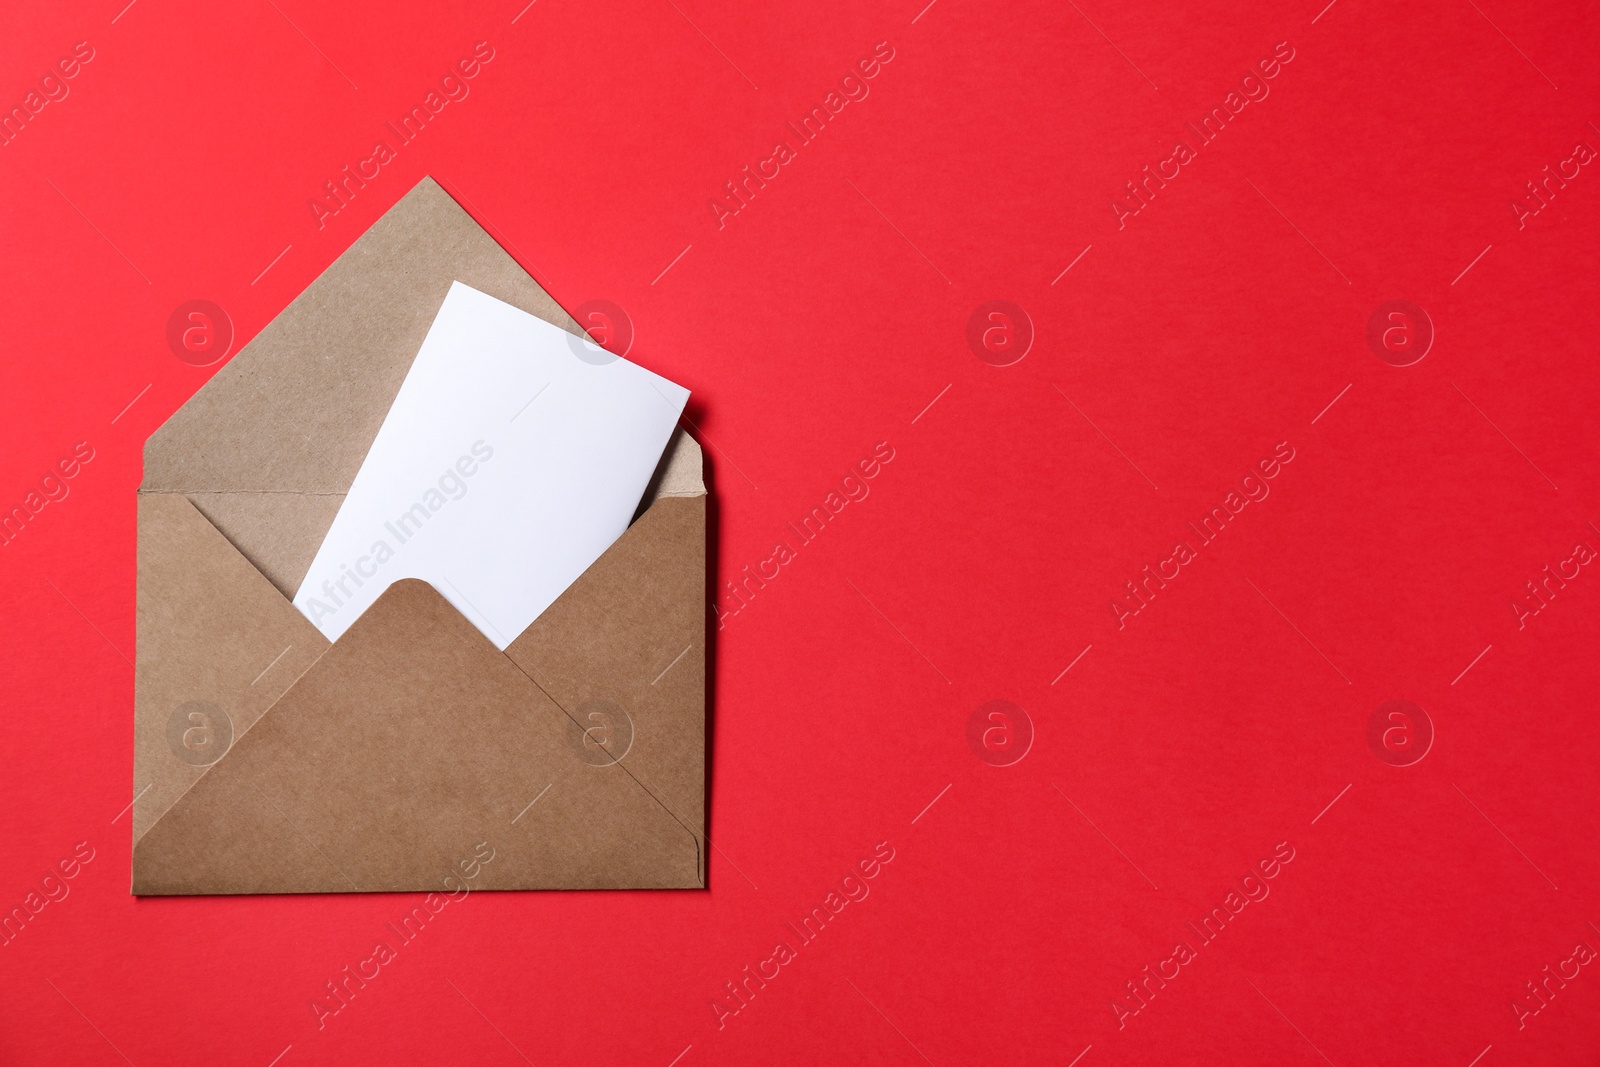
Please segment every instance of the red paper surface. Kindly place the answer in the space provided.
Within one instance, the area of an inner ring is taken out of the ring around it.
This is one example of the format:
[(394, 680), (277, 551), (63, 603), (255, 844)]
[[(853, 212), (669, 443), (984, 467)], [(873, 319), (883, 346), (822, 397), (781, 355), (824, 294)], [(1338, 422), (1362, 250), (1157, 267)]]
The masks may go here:
[[(0, 93), (13, 118), (0, 158), (6, 339), (0, 409), (0, 505), (42, 505), (0, 549), (5, 701), (0, 723), (0, 907), (25, 909), (0, 946), (0, 1063), (614, 1063), (1147, 1063), (1520, 1064), (1580, 1062), (1600, 1041), (1595, 692), (1600, 681), (1595, 334), (1600, 185), (1592, 7), (1487, 2), (1146, 5), (741, 5), (690, 2), (413, 5), (115, 0), (6, 11)], [(709, 892), (472, 894), (402, 944), (388, 929), (421, 898), (386, 896), (134, 900), (128, 891), (135, 492), (143, 439), (249, 338), (416, 181), (432, 173), (570, 309), (609, 300), (632, 330), (630, 357), (689, 386), (714, 488), (717, 574), (746, 591), (723, 596), (715, 629)], [(440, 108), (408, 143), (389, 127), (433, 93)], [(833, 505), (821, 535), (803, 540), (802, 517)], [(440, 83), (478, 45), (476, 75)]]

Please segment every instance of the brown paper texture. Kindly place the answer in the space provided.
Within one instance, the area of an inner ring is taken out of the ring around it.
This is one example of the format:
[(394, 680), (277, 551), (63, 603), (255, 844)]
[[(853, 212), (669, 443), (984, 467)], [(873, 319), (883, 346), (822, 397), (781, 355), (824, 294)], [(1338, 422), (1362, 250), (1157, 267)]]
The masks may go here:
[(406, 195), (147, 441), (139, 509), (133, 892), (141, 894), (432, 891), (483, 841), (496, 851), (472, 885), (478, 889), (693, 888), (704, 885), (705, 497), (699, 446), (680, 430), (668, 447), (641, 514), (628, 531), (503, 654), (423, 581), (399, 581), (332, 647), (289, 602), (347, 491), (452, 281), (459, 280), (576, 333), (578, 325), (430, 178)]

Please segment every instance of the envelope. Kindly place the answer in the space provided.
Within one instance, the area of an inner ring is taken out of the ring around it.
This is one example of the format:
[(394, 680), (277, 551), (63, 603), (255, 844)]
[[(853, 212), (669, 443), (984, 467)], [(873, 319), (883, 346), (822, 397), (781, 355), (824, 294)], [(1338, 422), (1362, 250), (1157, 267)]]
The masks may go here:
[(472, 286), (581, 336), (579, 325), (433, 180), (425, 178), (148, 439), (139, 494), (132, 891), (140, 895), (555, 889), (700, 888), (705, 886), (706, 493), (698, 444), (678, 429), (632, 526), (503, 653), (426, 582), (398, 581), (331, 646), (290, 602), (453, 280)]

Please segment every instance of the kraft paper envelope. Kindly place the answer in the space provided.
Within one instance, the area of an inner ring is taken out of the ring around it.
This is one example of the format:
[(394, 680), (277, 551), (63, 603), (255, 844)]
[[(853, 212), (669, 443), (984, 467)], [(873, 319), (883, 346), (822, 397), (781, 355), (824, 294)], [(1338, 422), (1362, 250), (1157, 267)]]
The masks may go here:
[[(424, 581), (397, 582), (332, 646), (290, 602), (452, 282), (456, 279), (578, 334), (579, 326), (430, 178), (412, 190), (149, 438), (138, 502), (138, 586), (132, 889), (147, 895), (503, 889), (697, 888), (704, 886), (705, 494), (698, 444), (678, 430), (652, 484), (648, 505), (621, 538), (503, 653)], [(474, 864), (475, 848), (486, 841), (493, 861)]]

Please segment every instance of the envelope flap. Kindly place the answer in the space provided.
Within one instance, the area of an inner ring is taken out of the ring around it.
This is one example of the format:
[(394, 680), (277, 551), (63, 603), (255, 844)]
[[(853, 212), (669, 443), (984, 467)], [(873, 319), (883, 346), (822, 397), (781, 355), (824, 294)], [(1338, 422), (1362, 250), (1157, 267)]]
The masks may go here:
[(320, 632), (252, 566), (182, 494), (141, 493), (138, 498), (138, 584), (134, 786), (138, 798), (131, 811), (136, 841), (260, 716), (330, 645)]
[(134, 889), (140, 894), (432, 890), (484, 841), (497, 855), (482, 871), (475, 888), (691, 887), (700, 885), (698, 842), (620, 767), (584, 760), (583, 733), (534, 683), (425, 582), (404, 579), (390, 589), (134, 846)]
[(423, 180), (385, 214), (146, 441), (143, 490), (205, 494), (256, 493), (266, 497), (250, 508), (210, 513), (226, 537), (249, 558), (309, 562), (331, 523), (330, 509), (303, 507), (273, 496), (346, 494), (452, 282), (458, 280), (574, 333), (583, 333), (574, 320), (432, 178)]
[(228, 492), (251, 491), (337, 493), (347, 491), (453, 280), (461, 281), (577, 334), (582, 331), (566, 313), (432, 178), (425, 178), (371, 227), (146, 441), (144, 490), (176, 492)]

